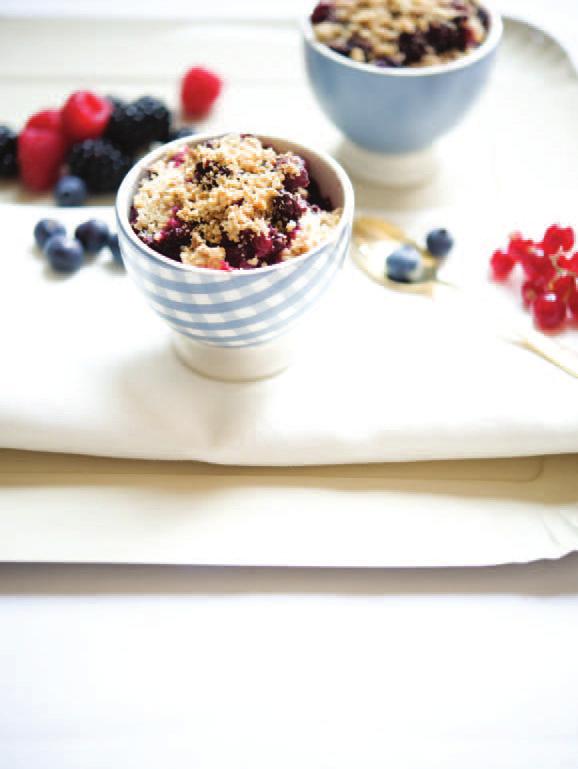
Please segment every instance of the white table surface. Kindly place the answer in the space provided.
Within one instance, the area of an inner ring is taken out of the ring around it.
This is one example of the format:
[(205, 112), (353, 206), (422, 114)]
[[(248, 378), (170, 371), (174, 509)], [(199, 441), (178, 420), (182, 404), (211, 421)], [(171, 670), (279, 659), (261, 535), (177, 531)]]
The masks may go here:
[[(488, 569), (400, 571), (332, 571), (152, 567), (0, 566), (0, 769), (198, 769), (326, 769), (388, 767), (398, 769), (577, 769), (578, 759), (578, 554), (559, 561)], [(10, 97), (19, 115), (28, 112), (30, 99), (49, 98), (58, 79), (60, 89), (69, 88), (64, 77), (10, 83)], [(0, 10), (25, 9), (23, 1), (2, 0)]]
[(578, 556), (556, 562), (481, 570), (379, 571), (337, 571), (3, 566), (0, 571), (0, 769), (169, 769), (173, 767), (212, 769), (338, 769), (388, 767), (399, 769), (575, 769), (578, 764)]

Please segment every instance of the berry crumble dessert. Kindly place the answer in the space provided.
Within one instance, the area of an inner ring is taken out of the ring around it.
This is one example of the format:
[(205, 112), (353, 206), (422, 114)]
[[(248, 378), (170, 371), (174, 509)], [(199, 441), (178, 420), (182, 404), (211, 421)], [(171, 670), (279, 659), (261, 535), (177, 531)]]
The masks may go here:
[(315, 180), (310, 177), (305, 161), (292, 152), (278, 153), (251, 135), (232, 134), (196, 145), (174, 148), (151, 166), (135, 192), (131, 214), (131, 226), (141, 241), (160, 254), (191, 266), (223, 270), (252, 269), (273, 265), (306, 253), (330, 237), (341, 216), (341, 210), (333, 210), (330, 201), (322, 197)]
[(456, 60), (482, 44), (487, 36), (490, 24), (489, 12), (476, 0), (334, 0), (319, 2), (310, 16), (316, 39), (337, 53), (358, 62), (386, 68), (421, 67), (443, 64)]

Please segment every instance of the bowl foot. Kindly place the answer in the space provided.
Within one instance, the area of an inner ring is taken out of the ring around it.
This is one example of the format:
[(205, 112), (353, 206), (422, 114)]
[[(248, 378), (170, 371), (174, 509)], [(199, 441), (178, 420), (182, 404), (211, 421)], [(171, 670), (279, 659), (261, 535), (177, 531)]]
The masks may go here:
[(173, 345), (180, 360), (195, 372), (212, 379), (231, 382), (248, 382), (269, 378), (280, 373), (288, 367), (292, 361), (296, 345), (293, 334), (286, 334), (277, 339), (260, 345), (240, 348), (212, 346), (195, 341), (181, 334), (175, 333), (173, 339)]
[(337, 151), (338, 160), (342, 163), (354, 178), (389, 188), (405, 188), (423, 185), (435, 175), (439, 168), (438, 158), (435, 146), (412, 152), (396, 154), (390, 154), (369, 151), (345, 139)]

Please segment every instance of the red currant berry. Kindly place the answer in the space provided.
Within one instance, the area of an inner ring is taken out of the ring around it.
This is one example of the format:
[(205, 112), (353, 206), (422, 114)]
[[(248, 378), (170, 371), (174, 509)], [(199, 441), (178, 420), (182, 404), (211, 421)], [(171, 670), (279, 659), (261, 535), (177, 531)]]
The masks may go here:
[(529, 281), (544, 285), (550, 282), (556, 276), (556, 269), (549, 258), (533, 252), (530, 252), (521, 256), (520, 262)]
[(534, 302), (538, 296), (542, 295), (543, 291), (543, 286), (538, 283), (528, 280), (522, 286), (521, 290), (523, 302), (526, 307), (530, 307)]
[(562, 246), (563, 250), (567, 252), (572, 250), (575, 244), (575, 233), (572, 227), (568, 227), (563, 230), (562, 239)]
[(571, 295), (575, 294), (576, 288), (576, 281), (574, 277), (570, 275), (560, 275), (553, 280), (551, 284), (551, 291), (557, 295), (561, 300), (567, 303)]
[(578, 275), (578, 251), (571, 256), (565, 258), (563, 268), (577, 275)]
[(574, 231), (571, 227), (565, 228), (558, 225), (553, 225), (547, 229), (542, 242), (544, 253), (548, 256), (552, 256), (556, 254), (561, 250), (568, 251), (573, 248), (575, 239)]
[(565, 303), (558, 295), (553, 292), (549, 292), (536, 298), (533, 307), (533, 312), (535, 321), (538, 327), (544, 330), (550, 331), (558, 329), (563, 323), (566, 317), (567, 308)]
[(504, 280), (509, 276), (515, 264), (515, 259), (509, 254), (501, 250), (496, 250), (493, 254), (490, 261), (492, 272), (495, 279), (499, 281)]
[(578, 322), (578, 289), (575, 293), (570, 296), (568, 303), (568, 309), (571, 317), (573, 321)]
[(524, 239), (520, 233), (515, 233), (510, 236), (510, 240), (507, 252), (517, 261), (519, 261), (532, 251), (534, 245), (533, 241)]

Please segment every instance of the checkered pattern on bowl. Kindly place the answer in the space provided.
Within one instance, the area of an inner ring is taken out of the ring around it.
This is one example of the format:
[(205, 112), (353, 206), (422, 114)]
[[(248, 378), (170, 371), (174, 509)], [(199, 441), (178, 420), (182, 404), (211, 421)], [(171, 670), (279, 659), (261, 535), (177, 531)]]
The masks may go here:
[(145, 296), (156, 313), (176, 331), (197, 341), (217, 346), (240, 347), (260, 344), (271, 340), (285, 331), (315, 303), (332, 281), (343, 262), (349, 246), (351, 228), (343, 222), (338, 229), (337, 239), (326, 243), (305, 257), (288, 261), (279, 269), (259, 269), (229, 273), (200, 269), (186, 270), (179, 266), (173, 267), (159, 260), (153, 253), (124, 238), (122, 243), (124, 260), (128, 273)]

